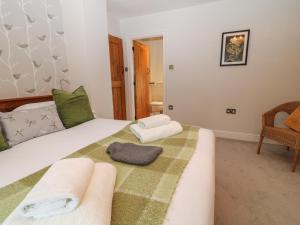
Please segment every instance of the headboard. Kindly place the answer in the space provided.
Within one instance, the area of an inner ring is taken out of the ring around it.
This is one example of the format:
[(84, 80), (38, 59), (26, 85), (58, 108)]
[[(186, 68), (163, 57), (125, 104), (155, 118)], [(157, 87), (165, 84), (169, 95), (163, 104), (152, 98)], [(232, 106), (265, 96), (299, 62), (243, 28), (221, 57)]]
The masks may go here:
[(0, 100), (0, 112), (9, 112), (20, 106), (27, 104), (34, 103), (49, 101), (52, 101), (53, 99), (52, 95), (48, 95), (44, 96), (37, 96), (31, 97), (17, 98)]

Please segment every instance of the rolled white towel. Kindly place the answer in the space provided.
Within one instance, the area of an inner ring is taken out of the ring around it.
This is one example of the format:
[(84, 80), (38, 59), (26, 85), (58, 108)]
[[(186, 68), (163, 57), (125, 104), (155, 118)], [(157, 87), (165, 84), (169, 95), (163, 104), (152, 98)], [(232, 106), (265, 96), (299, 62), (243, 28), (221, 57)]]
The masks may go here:
[(171, 121), (169, 124), (153, 128), (149, 129), (144, 129), (140, 127), (136, 124), (131, 125), (130, 128), (130, 129), (140, 141), (140, 142), (145, 143), (147, 143), (171, 136), (175, 135), (181, 132), (182, 132), (183, 128), (182, 128), (181, 124), (175, 121)]
[(146, 129), (150, 129), (151, 128), (157, 127), (168, 124), (171, 122), (171, 118), (167, 115), (161, 114), (160, 115), (156, 115), (141, 119), (139, 119), (137, 124), (142, 128)]
[(106, 163), (97, 163), (94, 167), (94, 171), (91, 177), (90, 182), (83, 197), (80, 205), (75, 210), (71, 212), (66, 214), (62, 214), (46, 218), (36, 219), (28, 218), (20, 216), (18, 212), (18, 208), (11, 214), (3, 224), (4, 225), (110, 225), (111, 221), (111, 216), (112, 202), (115, 182), (116, 176), (116, 170), (114, 166), (110, 164)]
[(19, 212), (21, 216), (29, 218), (41, 218), (71, 212), (80, 204), (82, 198), (85, 193), (94, 170), (94, 163), (91, 159), (85, 158), (78, 158), (74, 159), (67, 159), (54, 163), (47, 172), (35, 186), (20, 205)]

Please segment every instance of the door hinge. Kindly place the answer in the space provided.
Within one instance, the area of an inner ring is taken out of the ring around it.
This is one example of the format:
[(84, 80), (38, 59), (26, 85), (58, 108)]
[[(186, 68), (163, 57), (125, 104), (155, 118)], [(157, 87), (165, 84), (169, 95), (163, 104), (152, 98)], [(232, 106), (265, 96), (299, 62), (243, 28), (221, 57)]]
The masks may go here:
[(134, 49), (136, 48), (132, 47), (132, 51), (136, 50)]
[(133, 83), (134, 87), (136, 84), (135, 80)]

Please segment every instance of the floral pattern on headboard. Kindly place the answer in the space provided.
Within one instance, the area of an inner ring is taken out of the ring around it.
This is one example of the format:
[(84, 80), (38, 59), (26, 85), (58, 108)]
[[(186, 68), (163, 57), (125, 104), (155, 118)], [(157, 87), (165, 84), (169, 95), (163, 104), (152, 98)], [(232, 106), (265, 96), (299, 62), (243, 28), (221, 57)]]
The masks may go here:
[(69, 72), (66, 55), (62, 14), (62, 8), (60, 0), (0, 0), (0, 99), (9, 98), (51, 94), (51, 88), (60, 88), (67, 89), (70, 84), (69, 76)]

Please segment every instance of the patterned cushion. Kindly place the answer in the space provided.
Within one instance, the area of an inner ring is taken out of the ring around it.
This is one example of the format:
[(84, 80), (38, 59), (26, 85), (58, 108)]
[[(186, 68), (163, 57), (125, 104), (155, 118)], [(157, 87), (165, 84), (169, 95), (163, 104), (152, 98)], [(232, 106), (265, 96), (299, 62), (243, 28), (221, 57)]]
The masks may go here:
[(1, 127), (0, 128), (0, 152), (5, 150), (9, 148), (9, 146), (2, 132)]
[(15, 111), (7, 113), (0, 113), (0, 120), (9, 145), (13, 146), (30, 139), (51, 133), (65, 129), (63, 125), (59, 118), (55, 105), (51, 105), (53, 106), (49, 106), (41, 108), (31, 109), (19, 111)]

